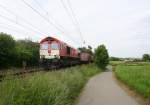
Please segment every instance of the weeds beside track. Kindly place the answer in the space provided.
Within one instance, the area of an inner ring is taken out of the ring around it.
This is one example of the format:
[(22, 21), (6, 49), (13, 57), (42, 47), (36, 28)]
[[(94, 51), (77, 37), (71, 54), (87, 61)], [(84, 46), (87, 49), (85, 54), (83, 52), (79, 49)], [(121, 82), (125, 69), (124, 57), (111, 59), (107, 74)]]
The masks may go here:
[(32, 76), (27, 76), (24, 78), (14, 78), (10, 80), (5, 81), (5, 80), (0, 83), (0, 91), (1, 89), (0, 96), (0, 105), (73, 105), (73, 103), (76, 98), (77, 97), (87, 81), (90, 77), (100, 72), (100, 70), (96, 67), (94, 65), (90, 64), (91, 65), (78, 66), (70, 68), (64, 69), (58, 70), (60, 71), (55, 71), (43, 73), (36, 73)]

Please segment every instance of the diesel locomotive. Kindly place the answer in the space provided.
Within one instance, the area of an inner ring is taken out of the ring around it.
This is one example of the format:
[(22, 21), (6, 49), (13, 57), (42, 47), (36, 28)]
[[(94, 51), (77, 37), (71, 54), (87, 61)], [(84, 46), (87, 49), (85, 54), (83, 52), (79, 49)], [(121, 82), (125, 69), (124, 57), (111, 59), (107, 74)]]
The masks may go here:
[(40, 65), (46, 69), (50, 69), (63, 67), (76, 65), (79, 64), (87, 63), (91, 62), (91, 58), (92, 58), (90, 54), (86, 52), (81, 52), (78, 50), (69, 45), (68, 44), (53, 37), (47, 37), (43, 39), (42, 39), (40, 43)]

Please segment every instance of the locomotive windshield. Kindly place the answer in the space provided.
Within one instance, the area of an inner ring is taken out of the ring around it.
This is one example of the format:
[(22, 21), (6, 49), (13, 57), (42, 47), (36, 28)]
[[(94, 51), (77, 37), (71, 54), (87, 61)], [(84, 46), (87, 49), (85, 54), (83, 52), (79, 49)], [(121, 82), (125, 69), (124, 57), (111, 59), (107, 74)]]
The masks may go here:
[(59, 47), (57, 43), (52, 43), (51, 45), (51, 49), (54, 50), (59, 50)]
[(41, 49), (48, 49), (48, 44), (46, 42), (45, 44), (41, 44)]

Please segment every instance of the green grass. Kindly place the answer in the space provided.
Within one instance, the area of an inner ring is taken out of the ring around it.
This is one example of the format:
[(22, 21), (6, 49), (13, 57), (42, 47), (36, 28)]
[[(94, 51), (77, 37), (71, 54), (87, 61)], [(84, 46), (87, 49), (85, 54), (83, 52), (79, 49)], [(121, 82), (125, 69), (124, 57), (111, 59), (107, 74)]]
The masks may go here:
[(125, 63), (122, 61), (110, 61), (109, 64), (113, 66), (115, 66)]
[(132, 90), (133, 89), (140, 94), (145, 97), (149, 99), (150, 99), (150, 64), (146, 63), (142, 64), (144, 63), (138, 65), (132, 64), (134, 65), (129, 64), (131, 65), (120, 65), (116, 66), (115, 71), (115, 73), (118, 78), (119, 79), (129, 86)]
[(0, 105), (73, 105), (75, 100), (78, 96), (88, 79), (92, 76), (100, 72), (102, 70), (100, 70), (96, 67), (94, 65), (90, 64), (90, 65), (79, 66), (66, 69), (62, 69), (62, 70), (44, 73), (45, 72), (35, 73), (32, 77), (31, 75), (27, 76), (24, 78), (14, 78), (10, 80), (4, 80), (4, 81), (0, 83)]

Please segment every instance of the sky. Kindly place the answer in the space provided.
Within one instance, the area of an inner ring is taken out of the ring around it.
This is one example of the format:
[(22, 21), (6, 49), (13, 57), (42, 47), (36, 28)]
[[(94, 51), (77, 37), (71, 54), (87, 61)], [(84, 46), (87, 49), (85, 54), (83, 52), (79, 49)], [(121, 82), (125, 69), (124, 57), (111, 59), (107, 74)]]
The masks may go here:
[[(101, 44), (104, 44), (108, 50), (110, 56), (123, 57), (141, 57), (145, 53), (150, 53), (150, 0), (24, 0), (28, 4), (34, 9), (32, 9), (28, 6), (21, 0), (0, 0), (0, 32), (4, 32), (12, 35), (16, 39), (21, 39), (28, 38), (38, 42), (42, 39), (48, 36), (56, 37), (57, 38), (77, 48), (78, 47), (90, 45), (94, 48)], [(72, 13), (71, 9), (73, 10), (73, 15)], [(82, 43), (85, 41), (85, 44)]]

